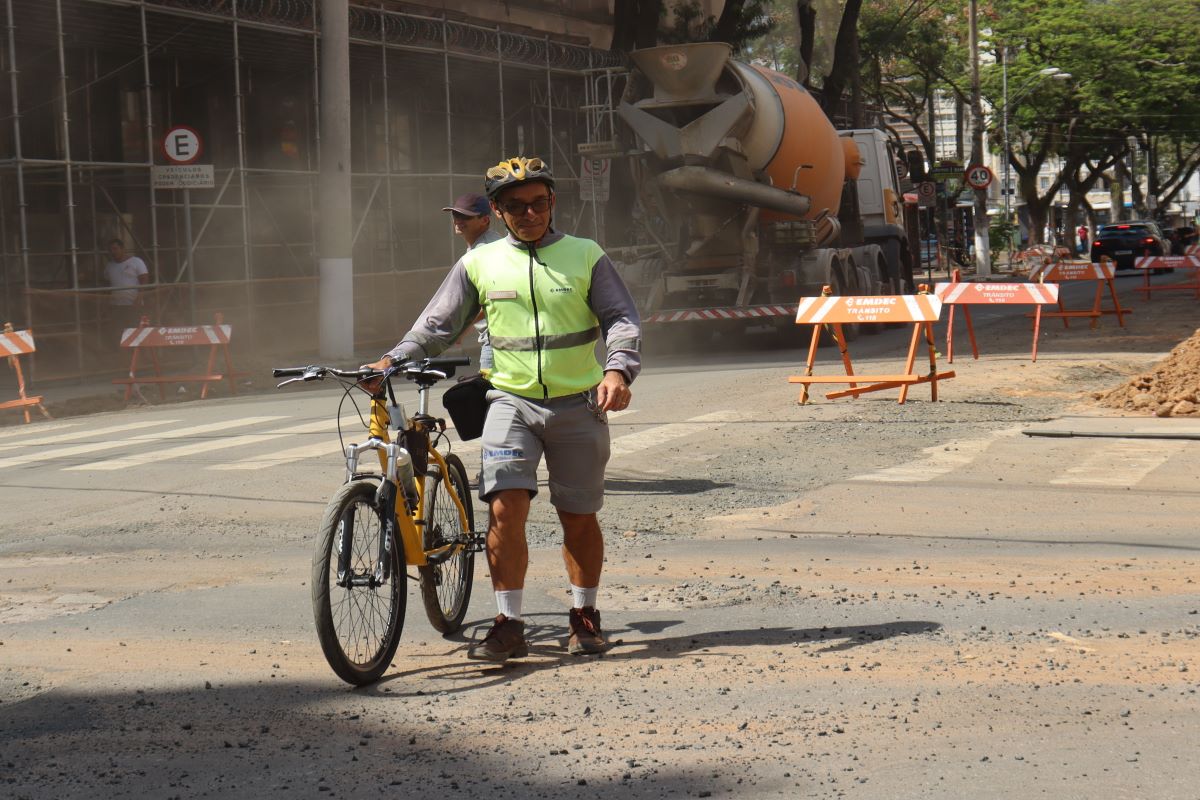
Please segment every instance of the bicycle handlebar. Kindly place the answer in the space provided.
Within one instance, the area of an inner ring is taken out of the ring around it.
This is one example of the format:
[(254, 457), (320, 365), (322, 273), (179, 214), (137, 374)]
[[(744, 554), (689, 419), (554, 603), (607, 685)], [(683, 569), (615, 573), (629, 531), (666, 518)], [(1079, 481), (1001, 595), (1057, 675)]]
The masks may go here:
[(470, 357), (431, 357), (400, 364), (396, 364), (382, 372), (373, 369), (361, 368), (353, 370), (345, 370), (323, 365), (310, 365), (302, 367), (282, 368), (273, 368), (272, 375), (277, 378), (291, 378), (286, 383), (297, 380), (304, 381), (321, 380), (328, 375), (349, 379), (362, 380), (381, 375), (391, 375), (403, 372), (415, 371), (419, 372), (430, 369), (449, 368), (447, 375), (453, 375), (453, 367), (470, 365), (471, 361)]

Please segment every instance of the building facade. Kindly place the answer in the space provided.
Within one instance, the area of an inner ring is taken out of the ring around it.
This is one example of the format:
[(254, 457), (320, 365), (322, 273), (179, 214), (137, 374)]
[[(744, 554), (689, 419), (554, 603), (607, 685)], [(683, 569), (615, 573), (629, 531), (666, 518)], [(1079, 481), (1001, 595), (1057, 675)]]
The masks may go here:
[[(319, 140), (319, 0), (4, 0), (5, 36), (0, 41), (0, 106), (6, 119), (0, 120), (0, 320), (36, 330), (36, 372), (44, 380), (109, 371), (122, 360), (108, 325), (110, 293), (103, 275), (108, 240), (119, 239), (149, 266), (151, 283), (141, 294), (153, 324), (204, 324), (220, 311), (234, 328), (234, 350), (309, 353), (316, 352), (316, 225)], [(604, 49), (612, 18), (607, 2), (582, 2), (580, 14), (566, 14), (557, 2), (480, 2), (443, 12), (412, 3), (350, 4), (351, 113), (356, 346), (367, 349), (395, 342), (463, 248), (441, 208), (461, 192), (481, 190), (483, 171), (508, 153), (540, 154), (561, 178), (557, 223), (582, 235), (594, 235), (600, 224), (595, 204), (578, 193), (578, 144), (588, 138), (589, 112), (617, 60)], [(212, 165), (213, 188), (155, 189), (152, 168), (166, 164), (163, 133), (180, 124), (195, 130), (204, 145), (197, 163)]]

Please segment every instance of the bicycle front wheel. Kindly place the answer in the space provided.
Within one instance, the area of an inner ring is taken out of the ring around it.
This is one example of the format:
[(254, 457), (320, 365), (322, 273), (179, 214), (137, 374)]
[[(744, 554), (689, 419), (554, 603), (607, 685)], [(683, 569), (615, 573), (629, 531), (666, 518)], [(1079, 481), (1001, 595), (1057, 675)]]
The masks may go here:
[(386, 671), (397, 648), (403, 625), (406, 602), (406, 574), (402, 553), (385, 522), (385, 512), (376, 505), (376, 485), (369, 481), (354, 481), (341, 487), (330, 501), (322, 521), (317, 548), (313, 556), (312, 599), (318, 638), (326, 660), (337, 675), (350, 684), (361, 686), (375, 682)]
[[(466, 543), (466, 535), (475, 529), (472, 500), (463, 464), (457, 456), (449, 455), (446, 459), (448, 471), (444, 476), (435, 468), (426, 476), (423, 533), (426, 552), (458, 542), (445, 560), (418, 568), (422, 596), (428, 618), (435, 629), (444, 634), (454, 633), (460, 628), (468, 607), (473, 580), (474, 552)], [(465, 512), (464, 519), (451, 498), (450, 491), (459, 497)]]

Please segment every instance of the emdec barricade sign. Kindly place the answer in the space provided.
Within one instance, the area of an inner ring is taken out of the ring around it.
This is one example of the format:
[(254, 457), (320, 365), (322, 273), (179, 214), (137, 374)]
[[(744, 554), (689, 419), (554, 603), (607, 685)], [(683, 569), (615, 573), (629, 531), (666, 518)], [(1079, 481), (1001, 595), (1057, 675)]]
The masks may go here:
[[(1147, 256), (1135, 258), (1135, 268), (1143, 270), (1144, 280), (1143, 286), (1136, 289), (1141, 292), (1150, 300), (1154, 291), (1192, 291), (1200, 300), (1200, 254), (1177, 256)], [(1157, 269), (1184, 269), (1192, 271), (1190, 280), (1159, 286), (1152, 286), (1150, 281), (1151, 271)]]
[(0, 332), (0, 357), (6, 357), (10, 367), (15, 373), (17, 382), (18, 394), (16, 399), (0, 402), (0, 409), (20, 409), (23, 413), (26, 424), (31, 423), (30, 406), (35, 406), (47, 420), (51, 414), (42, 406), (42, 396), (27, 397), (25, 383), (19, 357), (32, 354), (36, 351), (32, 330), (15, 330), (10, 323), (5, 323)]
[[(229, 347), (232, 330), (230, 325), (224, 324), (222, 315), (217, 312), (215, 325), (164, 327), (150, 326), (147, 318), (143, 318), (138, 328), (125, 329), (121, 338), (121, 347), (132, 349), (132, 354), (128, 377), (115, 379), (113, 383), (126, 385), (125, 399), (129, 400), (137, 384), (159, 384), (160, 399), (165, 399), (164, 383), (201, 382), (201, 399), (206, 398), (210, 384), (228, 379), (231, 395), (236, 395), (236, 378), (249, 374), (233, 370)], [(160, 347), (209, 346), (206, 370), (201, 374), (162, 375), (157, 351)], [(137, 375), (140, 357), (143, 351), (148, 352), (154, 371), (154, 376)], [(225, 368), (223, 373), (215, 371), (218, 349), (223, 353)]]
[[(936, 354), (931, 324), (940, 317), (941, 301), (931, 294), (883, 296), (834, 296), (827, 285), (820, 296), (801, 298), (795, 323), (812, 325), (813, 329), (804, 376), (790, 376), (789, 382), (802, 384), (799, 403), (807, 404), (810, 384), (846, 383), (851, 388), (825, 394), (828, 400), (900, 387), (899, 404), (906, 402), (908, 389), (912, 384), (931, 383), (931, 400), (937, 401), (937, 381), (955, 376), (954, 371), (937, 373)], [(883, 375), (854, 375), (842, 324), (914, 323), (904, 373)], [(831, 330), (839, 349), (846, 375), (814, 376), (813, 371), (822, 325)], [(930, 370), (921, 376), (913, 371), (917, 349), (922, 333), (927, 341)]]
[[(1060, 294), (1057, 311), (1042, 311), (1040, 305), (1035, 313), (1035, 320), (1040, 316), (1062, 318), (1065, 327), (1069, 327), (1069, 318), (1091, 318), (1090, 328), (1095, 329), (1099, 318), (1105, 314), (1116, 314), (1120, 327), (1124, 327), (1124, 316), (1133, 312), (1121, 307), (1114, 283), (1115, 270), (1112, 261), (1106, 256), (1102, 256), (1100, 262), (1061, 260), (1046, 265), (1031, 275), (1031, 279), (1043, 283), (1057, 283), (1087, 281), (1095, 281), (1095, 294), (1092, 308), (1084, 310), (1069, 310), (1064, 307)], [(1114, 308), (1105, 310), (1102, 306), (1103, 293), (1106, 285)]]
[[(978, 359), (979, 355), (970, 312), (970, 305), (1035, 305), (1040, 306), (1059, 303), (1059, 287), (1055, 284), (1025, 283), (961, 282), (959, 270), (954, 270), (952, 283), (936, 283), (934, 293), (948, 308), (946, 337), (947, 345), (947, 362), (953, 363), (953, 335), (955, 307), (961, 305), (974, 358)], [(1031, 360), (1036, 362), (1040, 325), (1040, 315), (1034, 319)]]

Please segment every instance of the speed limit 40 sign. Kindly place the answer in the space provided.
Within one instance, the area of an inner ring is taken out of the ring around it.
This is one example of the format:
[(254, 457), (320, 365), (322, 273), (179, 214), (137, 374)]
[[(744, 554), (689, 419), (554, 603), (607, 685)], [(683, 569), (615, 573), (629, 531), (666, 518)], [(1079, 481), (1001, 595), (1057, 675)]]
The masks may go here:
[(975, 189), (980, 190), (986, 189), (991, 183), (993, 179), (993, 174), (986, 166), (976, 164), (968, 167), (964, 172), (964, 178), (968, 185)]

